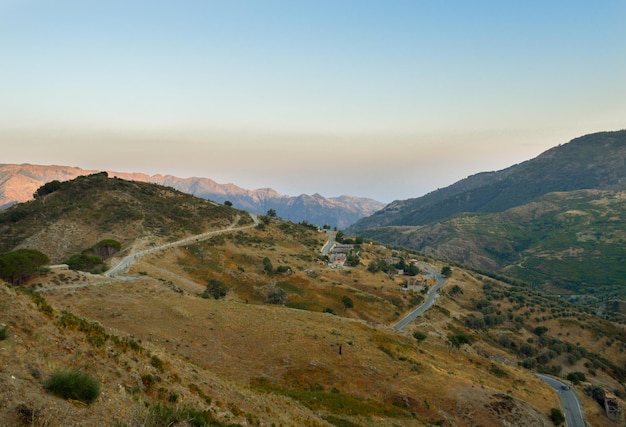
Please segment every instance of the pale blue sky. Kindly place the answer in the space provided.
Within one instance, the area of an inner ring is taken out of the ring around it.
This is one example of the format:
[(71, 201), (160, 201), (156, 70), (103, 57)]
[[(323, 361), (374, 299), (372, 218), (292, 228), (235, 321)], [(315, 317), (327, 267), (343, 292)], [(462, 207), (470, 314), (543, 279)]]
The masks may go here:
[(369, 1), (105, 0), (0, 0), (0, 163), (60, 164), (88, 168), (207, 177), (248, 188), (271, 187), (284, 194), (320, 193), (326, 196), (349, 194), (386, 201), (416, 197), (477, 172), (500, 169), (533, 157), (549, 148), (586, 133), (626, 128), (626, 2), (622, 0), (582, 1), (444, 1)]

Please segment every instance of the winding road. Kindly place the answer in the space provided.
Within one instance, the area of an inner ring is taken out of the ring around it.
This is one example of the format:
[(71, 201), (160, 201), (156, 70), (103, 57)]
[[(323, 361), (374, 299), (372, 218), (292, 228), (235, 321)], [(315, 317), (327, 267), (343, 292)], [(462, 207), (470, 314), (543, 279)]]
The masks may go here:
[(548, 384), (558, 393), (564, 413), (567, 427), (586, 427), (580, 403), (576, 395), (572, 389), (563, 382), (555, 378), (541, 374), (534, 374), (540, 379)]
[(110, 277), (117, 276), (118, 273), (126, 269), (139, 257), (173, 247), (200, 242), (219, 234), (230, 232), (243, 230), (255, 227), (259, 224), (258, 217), (254, 214), (250, 213), (250, 215), (253, 220), (253, 224), (244, 226), (236, 227), (236, 225), (239, 221), (239, 218), (229, 226), (223, 229), (215, 230), (196, 235), (177, 241), (158, 246), (129, 255), (124, 258), (115, 266), (104, 273), (105, 276)]
[(445, 283), (447, 279), (442, 275), (436, 272), (435, 270), (428, 266), (425, 267), (430, 273), (437, 281), (435, 285), (427, 294), (426, 300), (423, 304), (419, 306), (414, 309), (401, 320), (392, 327), (395, 329), (400, 330), (419, 316), (429, 309), (433, 304), (437, 296), (438, 291)]

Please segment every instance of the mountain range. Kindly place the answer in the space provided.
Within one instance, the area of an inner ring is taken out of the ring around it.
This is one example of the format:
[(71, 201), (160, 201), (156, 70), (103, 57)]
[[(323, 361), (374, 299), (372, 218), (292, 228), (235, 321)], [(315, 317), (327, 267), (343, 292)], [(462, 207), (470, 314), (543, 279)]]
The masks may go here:
[[(188, 194), (222, 203), (229, 201), (236, 207), (250, 212), (264, 214), (272, 208), (282, 218), (297, 222), (304, 221), (321, 226), (326, 225), (342, 229), (382, 208), (384, 204), (372, 199), (344, 195), (337, 197), (327, 198), (319, 194), (292, 196), (282, 195), (270, 188), (264, 188), (252, 190), (244, 189), (233, 184), (220, 184), (209, 178), (181, 178), (170, 175), (149, 175), (141, 173), (132, 173), (108, 171), (108, 175), (135, 181), (154, 183), (171, 187)], [(53, 180), (64, 181), (80, 176), (92, 174), (99, 171), (81, 169), (77, 167), (22, 164), (0, 164), (0, 209), (21, 202), (25, 202), (32, 199), (33, 193), (42, 185)]]
[(371, 216), (358, 221), (347, 229), (347, 233), (360, 235), (388, 244), (400, 245), (481, 270), (496, 272), (560, 293), (604, 294), (609, 299), (626, 297), (626, 168), (626, 130), (589, 134), (553, 148), (535, 158), (500, 171), (480, 173), (419, 198), (393, 202)]

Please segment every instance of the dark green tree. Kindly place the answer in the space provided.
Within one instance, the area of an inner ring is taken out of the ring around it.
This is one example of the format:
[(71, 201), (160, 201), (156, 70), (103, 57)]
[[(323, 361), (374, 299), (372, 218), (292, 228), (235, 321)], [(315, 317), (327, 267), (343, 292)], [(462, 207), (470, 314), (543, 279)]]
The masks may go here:
[(426, 334), (420, 331), (416, 331), (413, 333), (413, 337), (418, 341), (416, 342), (420, 343), (426, 340), (427, 336)]
[(447, 278), (451, 276), (452, 272), (452, 270), (450, 266), (444, 266), (443, 268), (442, 266), (441, 273), (442, 275)]
[(552, 408), (550, 412), (550, 418), (555, 425), (558, 426), (563, 425), (565, 422), (565, 417), (561, 410), (557, 408)]
[(71, 270), (86, 271), (92, 271), (98, 267), (102, 267), (104, 265), (103, 260), (99, 256), (83, 253), (74, 255), (64, 262), (66, 263)]
[(0, 255), (0, 278), (14, 285), (19, 285), (24, 283), (44, 265), (49, 262), (48, 257), (39, 251), (31, 249), (20, 249)]
[(354, 307), (354, 303), (352, 299), (351, 298), (347, 296), (343, 296), (342, 298), (342, 302), (344, 306), (344, 309), (347, 310), (348, 308), (352, 308)]
[(270, 259), (267, 257), (266, 256), (263, 260), (263, 271), (267, 274), (272, 274), (274, 271), (273, 266)]
[(372, 273), (376, 273), (376, 272), (380, 271), (380, 269), (379, 262), (376, 260), (371, 260), (369, 264), (368, 265), (367, 270)]
[(56, 180), (52, 180), (54, 181), (49, 182), (38, 188), (34, 194), (33, 195), (34, 198), (37, 199), (46, 195), (54, 192), (60, 189), (62, 185), (60, 181)]
[(453, 348), (457, 349), (458, 351), (462, 345), (467, 344), (471, 344), (472, 342), (471, 336), (461, 333), (459, 334), (453, 335), (448, 337), (447, 342), (448, 340), (448, 345), (449, 351)]
[(270, 218), (275, 218), (277, 217), (277, 213), (275, 209), (270, 209), (266, 212), (266, 216)]
[(224, 282), (218, 279), (212, 278), (209, 280), (203, 296), (208, 296), (212, 297), (217, 300), (225, 297), (229, 289)]
[(360, 263), (360, 259), (357, 253), (353, 251), (352, 251), (347, 255), (345, 264), (351, 267), (355, 267), (359, 265)]
[(113, 239), (105, 239), (100, 241), (90, 248), (82, 252), (90, 255), (90, 253), (104, 259), (110, 258), (113, 255), (121, 250), (121, 243)]
[(233, 205), (233, 203), (231, 201), (227, 200), (225, 202), (224, 200), (224, 205), (228, 207), (232, 207)]
[(420, 273), (419, 267), (414, 263), (412, 263), (408, 265), (405, 271), (409, 276), (415, 276)]

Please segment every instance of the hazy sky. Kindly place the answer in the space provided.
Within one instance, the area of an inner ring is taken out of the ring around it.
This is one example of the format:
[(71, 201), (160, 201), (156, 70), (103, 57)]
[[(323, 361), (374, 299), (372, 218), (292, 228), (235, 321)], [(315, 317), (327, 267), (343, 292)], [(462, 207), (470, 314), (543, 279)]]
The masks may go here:
[(209, 177), (221, 183), (231, 182), (245, 188), (271, 187), (284, 194), (319, 193), (326, 196), (348, 194), (388, 201), (416, 197), (477, 172), (500, 169), (531, 158), (556, 145), (593, 131), (626, 129), (626, 1), (622, 0), (509, 0), (410, 1), (390, 0), (256, 0), (0, 0), (0, 163), (58, 164), (93, 169)]

